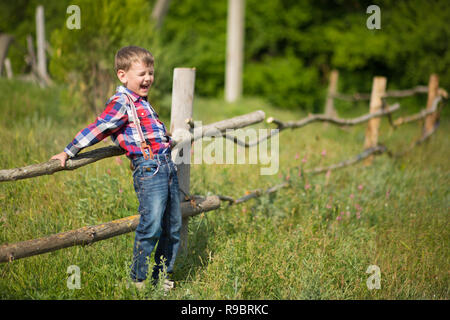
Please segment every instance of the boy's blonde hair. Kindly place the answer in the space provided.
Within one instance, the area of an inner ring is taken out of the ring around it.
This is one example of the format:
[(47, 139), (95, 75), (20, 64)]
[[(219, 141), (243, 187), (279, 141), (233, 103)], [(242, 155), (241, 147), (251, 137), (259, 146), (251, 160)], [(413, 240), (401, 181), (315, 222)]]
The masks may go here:
[(154, 62), (154, 58), (152, 54), (147, 50), (143, 48), (136, 46), (127, 46), (122, 48), (116, 53), (115, 58), (115, 71), (121, 70), (128, 71), (134, 62), (142, 62), (148, 66), (153, 66)]

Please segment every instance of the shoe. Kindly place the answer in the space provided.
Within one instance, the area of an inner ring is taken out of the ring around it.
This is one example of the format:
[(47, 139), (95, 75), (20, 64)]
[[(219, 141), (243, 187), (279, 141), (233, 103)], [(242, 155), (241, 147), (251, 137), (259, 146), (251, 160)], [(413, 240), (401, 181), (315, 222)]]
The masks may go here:
[(144, 289), (145, 289), (145, 285), (144, 281), (134, 282), (133, 280), (131, 283), (134, 287), (140, 291)]
[(163, 285), (164, 292), (168, 292), (169, 291), (175, 287), (175, 285), (174, 281), (167, 279), (165, 279)]
[(174, 281), (167, 279), (165, 279), (162, 285), (163, 290), (164, 294), (164, 296), (167, 296), (168, 292), (171, 290), (175, 287)]

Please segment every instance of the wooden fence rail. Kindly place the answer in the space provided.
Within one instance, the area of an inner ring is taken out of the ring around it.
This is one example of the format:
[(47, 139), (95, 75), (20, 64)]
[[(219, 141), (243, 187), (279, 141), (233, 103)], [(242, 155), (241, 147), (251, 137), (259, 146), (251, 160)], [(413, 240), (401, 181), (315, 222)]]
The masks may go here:
[(344, 119), (336, 117), (329, 116), (322, 114), (311, 114), (305, 118), (297, 121), (292, 121), (284, 122), (280, 120), (270, 117), (267, 119), (267, 123), (272, 123), (276, 124), (279, 130), (287, 129), (288, 128), (292, 129), (296, 128), (300, 128), (314, 122), (328, 122), (340, 126), (351, 126), (361, 124), (368, 121), (373, 118), (381, 117), (392, 113), (400, 109), (400, 105), (401, 104), (397, 103), (384, 109), (373, 113), (369, 113), (352, 119)]
[[(383, 98), (399, 98), (412, 96), (418, 94), (424, 94), (428, 93), (428, 86), (417, 86), (410, 89), (399, 90), (395, 90), (387, 91), (383, 96)], [(356, 93), (351, 95), (339, 93), (335, 93), (330, 95), (330, 97), (336, 99), (351, 102), (359, 101), (370, 100), (370, 93)], [(440, 89), (440, 94), (445, 96), (447, 91), (441, 88)]]
[[(50, 160), (46, 162), (13, 169), (6, 169), (0, 170), (0, 182), (13, 181), (45, 175), (50, 175), (56, 172), (67, 170), (73, 170), (106, 158), (121, 155), (125, 153), (124, 149), (114, 146), (109, 146), (82, 153), (73, 158), (67, 160), (65, 167), (61, 167), (59, 160)], [(197, 139), (219, 132), (224, 132), (228, 129), (245, 127), (263, 121), (265, 117), (264, 111), (258, 111), (224, 120), (204, 126), (198, 132), (201, 134), (191, 135), (190, 139), (175, 142), (175, 145), (181, 145), (185, 143), (190, 143)]]
[[(140, 215), (135, 215), (93, 226), (89, 226), (78, 229), (52, 235), (47, 237), (20, 242), (12, 244), (4, 244), (0, 246), (0, 262), (9, 262), (19, 259), (49, 252), (73, 246), (90, 244), (98, 241), (103, 240), (123, 234), (134, 231), (139, 223)], [(183, 217), (189, 217), (204, 212), (220, 208), (220, 200), (218, 196), (196, 197), (196, 205), (192, 207), (191, 202), (181, 202), (181, 209)]]

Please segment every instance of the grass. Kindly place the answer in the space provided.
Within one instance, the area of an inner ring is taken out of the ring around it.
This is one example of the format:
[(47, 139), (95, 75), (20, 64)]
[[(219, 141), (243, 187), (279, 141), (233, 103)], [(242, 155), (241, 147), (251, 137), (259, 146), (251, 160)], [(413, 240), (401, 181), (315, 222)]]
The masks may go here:
[[(191, 168), (191, 194), (222, 194), (238, 198), (250, 190), (269, 187), (288, 179), (292, 185), (270, 196), (264, 196), (232, 207), (223, 202), (220, 209), (190, 219), (188, 252), (178, 257), (174, 274), (179, 286), (165, 297), (160, 286), (139, 292), (129, 286), (128, 274), (134, 237), (131, 233), (83, 247), (73, 247), (0, 265), (0, 298), (5, 299), (449, 299), (449, 167), (448, 112), (444, 110), (440, 127), (431, 140), (399, 159), (392, 159), (385, 155), (376, 157), (372, 166), (364, 167), (361, 163), (332, 173), (327, 180), (325, 175), (298, 177), (299, 167), (308, 168), (336, 163), (362, 151), (365, 125), (345, 129), (315, 124), (296, 130), (287, 130), (280, 133), (280, 171), (272, 176), (259, 175), (260, 165), (218, 165), (194, 164)], [(0, 183), (0, 243), (11, 243), (40, 237), (136, 214), (138, 205), (134, 192), (126, 157), (107, 159), (79, 169), (21, 181)], [(45, 161), (64, 148), (77, 131), (95, 118), (84, 116), (74, 97), (70, 97), (64, 88), (43, 89), (25, 84), (1, 80), (0, 91), (5, 98), (0, 110), (1, 168), (11, 168)], [(246, 98), (230, 106), (220, 100), (195, 97), (194, 119), (209, 123), (260, 109), (269, 115), (283, 120), (298, 119), (306, 115), (298, 111), (281, 110), (258, 98)], [(380, 140), (393, 150), (401, 150), (421, 134), (421, 123), (408, 124), (394, 131), (383, 118)], [(378, 265), (381, 272), (381, 290), (368, 290), (366, 282), (370, 275), (365, 272), (370, 265)], [(81, 270), (81, 288), (72, 290), (67, 288), (68, 268), (76, 264)], [(349, 117), (367, 112), (362, 103), (353, 108), (339, 109), (343, 116)], [(405, 114), (417, 111), (418, 105), (413, 105)], [(269, 128), (265, 123), (254, 127)]]

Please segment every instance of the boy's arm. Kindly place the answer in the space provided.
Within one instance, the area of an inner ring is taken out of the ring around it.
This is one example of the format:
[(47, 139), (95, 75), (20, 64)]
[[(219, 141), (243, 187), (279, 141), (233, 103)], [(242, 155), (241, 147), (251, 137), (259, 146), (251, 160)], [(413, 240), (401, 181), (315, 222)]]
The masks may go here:
[(61, 165), (64, 166), (67, 158), (75, 156), (82, 149), (97, 143), (121, 128), (128, 120), (128, 116), (126, 110), (126, 105), (122, 97), (116, 97), (110, 101), (101, 115), (97, 118), (95, 122), (89, 125), (78, 133), (75, 137), (72, 142), (67, 145), (63, 152), (52, 157), (51, 159), (58, 159), (61, 161)]

